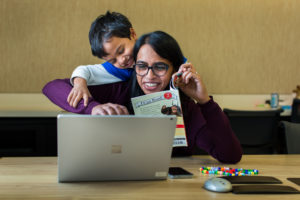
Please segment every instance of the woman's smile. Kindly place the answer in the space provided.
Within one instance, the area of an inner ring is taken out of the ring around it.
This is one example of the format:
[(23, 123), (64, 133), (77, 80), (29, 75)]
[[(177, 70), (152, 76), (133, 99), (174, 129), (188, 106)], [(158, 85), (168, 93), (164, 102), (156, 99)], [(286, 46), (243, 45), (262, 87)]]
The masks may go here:
[(137, 80), (142, 89), (145, 94), (148, 94), (156, 92), (163, 91), (169, 84), (173, 70), (173, 67), (170, 61), (159, 56), (153, 49), (149, 44), (144, 44), (140, 49), (137, 56), (137, 62), (135, 63), (145, 63), (149, 66), (153, 66), (153, 64), (158, 63), (164, 63), (168, 65), (169, 66), (168, 70), (165, 75), (159, 76), (154, 74), (153, 70), (152, 72), (153, 68), (150, 69), (148, 68), (148, 73), (142, 76), (137, 75)]
[(143, 83), (143, 86), (146, 90), (154, 92), (158, 89), (159, 83), (155, 82), (147, 82)]

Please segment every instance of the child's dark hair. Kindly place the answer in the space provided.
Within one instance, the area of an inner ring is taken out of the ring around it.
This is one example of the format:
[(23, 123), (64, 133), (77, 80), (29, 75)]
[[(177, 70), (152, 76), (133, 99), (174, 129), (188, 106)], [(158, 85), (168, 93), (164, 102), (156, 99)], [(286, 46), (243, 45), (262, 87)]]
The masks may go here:
[(126, 16), (116, 12), (111, 12), (107, 11), (105, 15), (101, 15), (96, 18), (96, 19), (91, 25), (89, 33), (89, 39), (91, 47), (92, 53), (95, 57), (96, 56), (101, 59), (108, 54), (103, 50), (103, 43), (109, 39), (114, 36), (116, 37), (123, 38), (129, 38), (130, 40), (131, 33), (130, 28), (132, 28), (132, 24), (131, 23)]

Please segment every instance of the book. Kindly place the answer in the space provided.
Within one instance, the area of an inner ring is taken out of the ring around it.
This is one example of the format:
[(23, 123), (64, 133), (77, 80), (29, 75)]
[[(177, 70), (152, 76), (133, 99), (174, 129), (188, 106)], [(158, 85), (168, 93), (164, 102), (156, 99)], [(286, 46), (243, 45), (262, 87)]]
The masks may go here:
[(178, 90), (166, 90), (168, 91), (163, 91), (149, 94), (133, 98), (131, 100), (135, 115), (176, 115), (177, 119), (177, 124), (173, 143), (173, 147), (181, 147), (188, 146), (186, 137), (186, 133), (184, 123), (182, 112), (180, 99)]

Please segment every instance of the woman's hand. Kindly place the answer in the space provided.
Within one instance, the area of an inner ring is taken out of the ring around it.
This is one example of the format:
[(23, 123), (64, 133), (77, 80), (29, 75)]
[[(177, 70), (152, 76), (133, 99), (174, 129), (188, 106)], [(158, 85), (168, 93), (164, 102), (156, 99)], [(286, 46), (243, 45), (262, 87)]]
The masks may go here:
[(72, 90), (71, 91), (68, 96), (67, 101), (69, 104), (71, 106), (75, 108), (77, 107), (79, 101), (83, 98), (84, 100), (84, 106), (87, 106), (88, 102), (88, 98), (92, 96), (91, 95), (87, 87), (87, 84), (85, 79), (78, 77), (77, 76), (74, 80), (74, 86)]
[(173, 80), (176, 80), (174, 79), (176, 75), (182, 73), (182, 75), (178, 77), (176, 83), (179, 88), (188, 96), (195, 100), (200, 104), (204, 104), (210, 100), (210, 98), (208, 94), (205, 86), (200, 76), (196, 71), (192, 64), (190, 63), (186, 63), (181, 65), (177, 73), (173, 74)]
[(108, 104), (102, 104), (94, 107), (92, 110), (91, 114), (94, 115), (129, 115), (129, 113), (126, 107), (118, 104), (106, 103)]

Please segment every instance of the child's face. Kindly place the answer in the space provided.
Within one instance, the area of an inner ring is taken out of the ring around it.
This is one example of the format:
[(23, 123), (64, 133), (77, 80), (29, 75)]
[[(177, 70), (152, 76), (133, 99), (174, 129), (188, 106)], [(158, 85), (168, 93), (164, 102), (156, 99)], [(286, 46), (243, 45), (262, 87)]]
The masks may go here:
[(115, 67), (123, 69), (126, 68), (130, 68), (132, 67), (134, 63), (133, 54), (133, 49), (136, 41), (136, 37), (135, 34), (132, 34), (131, 39), (126, 38), (122, 38), (116, 37), (114, 36), (105, 42), (103, 44), (104, 51), (108, 54), (107, 56), (103, 57), (103, 59), (109, 62), (115, 66)]

